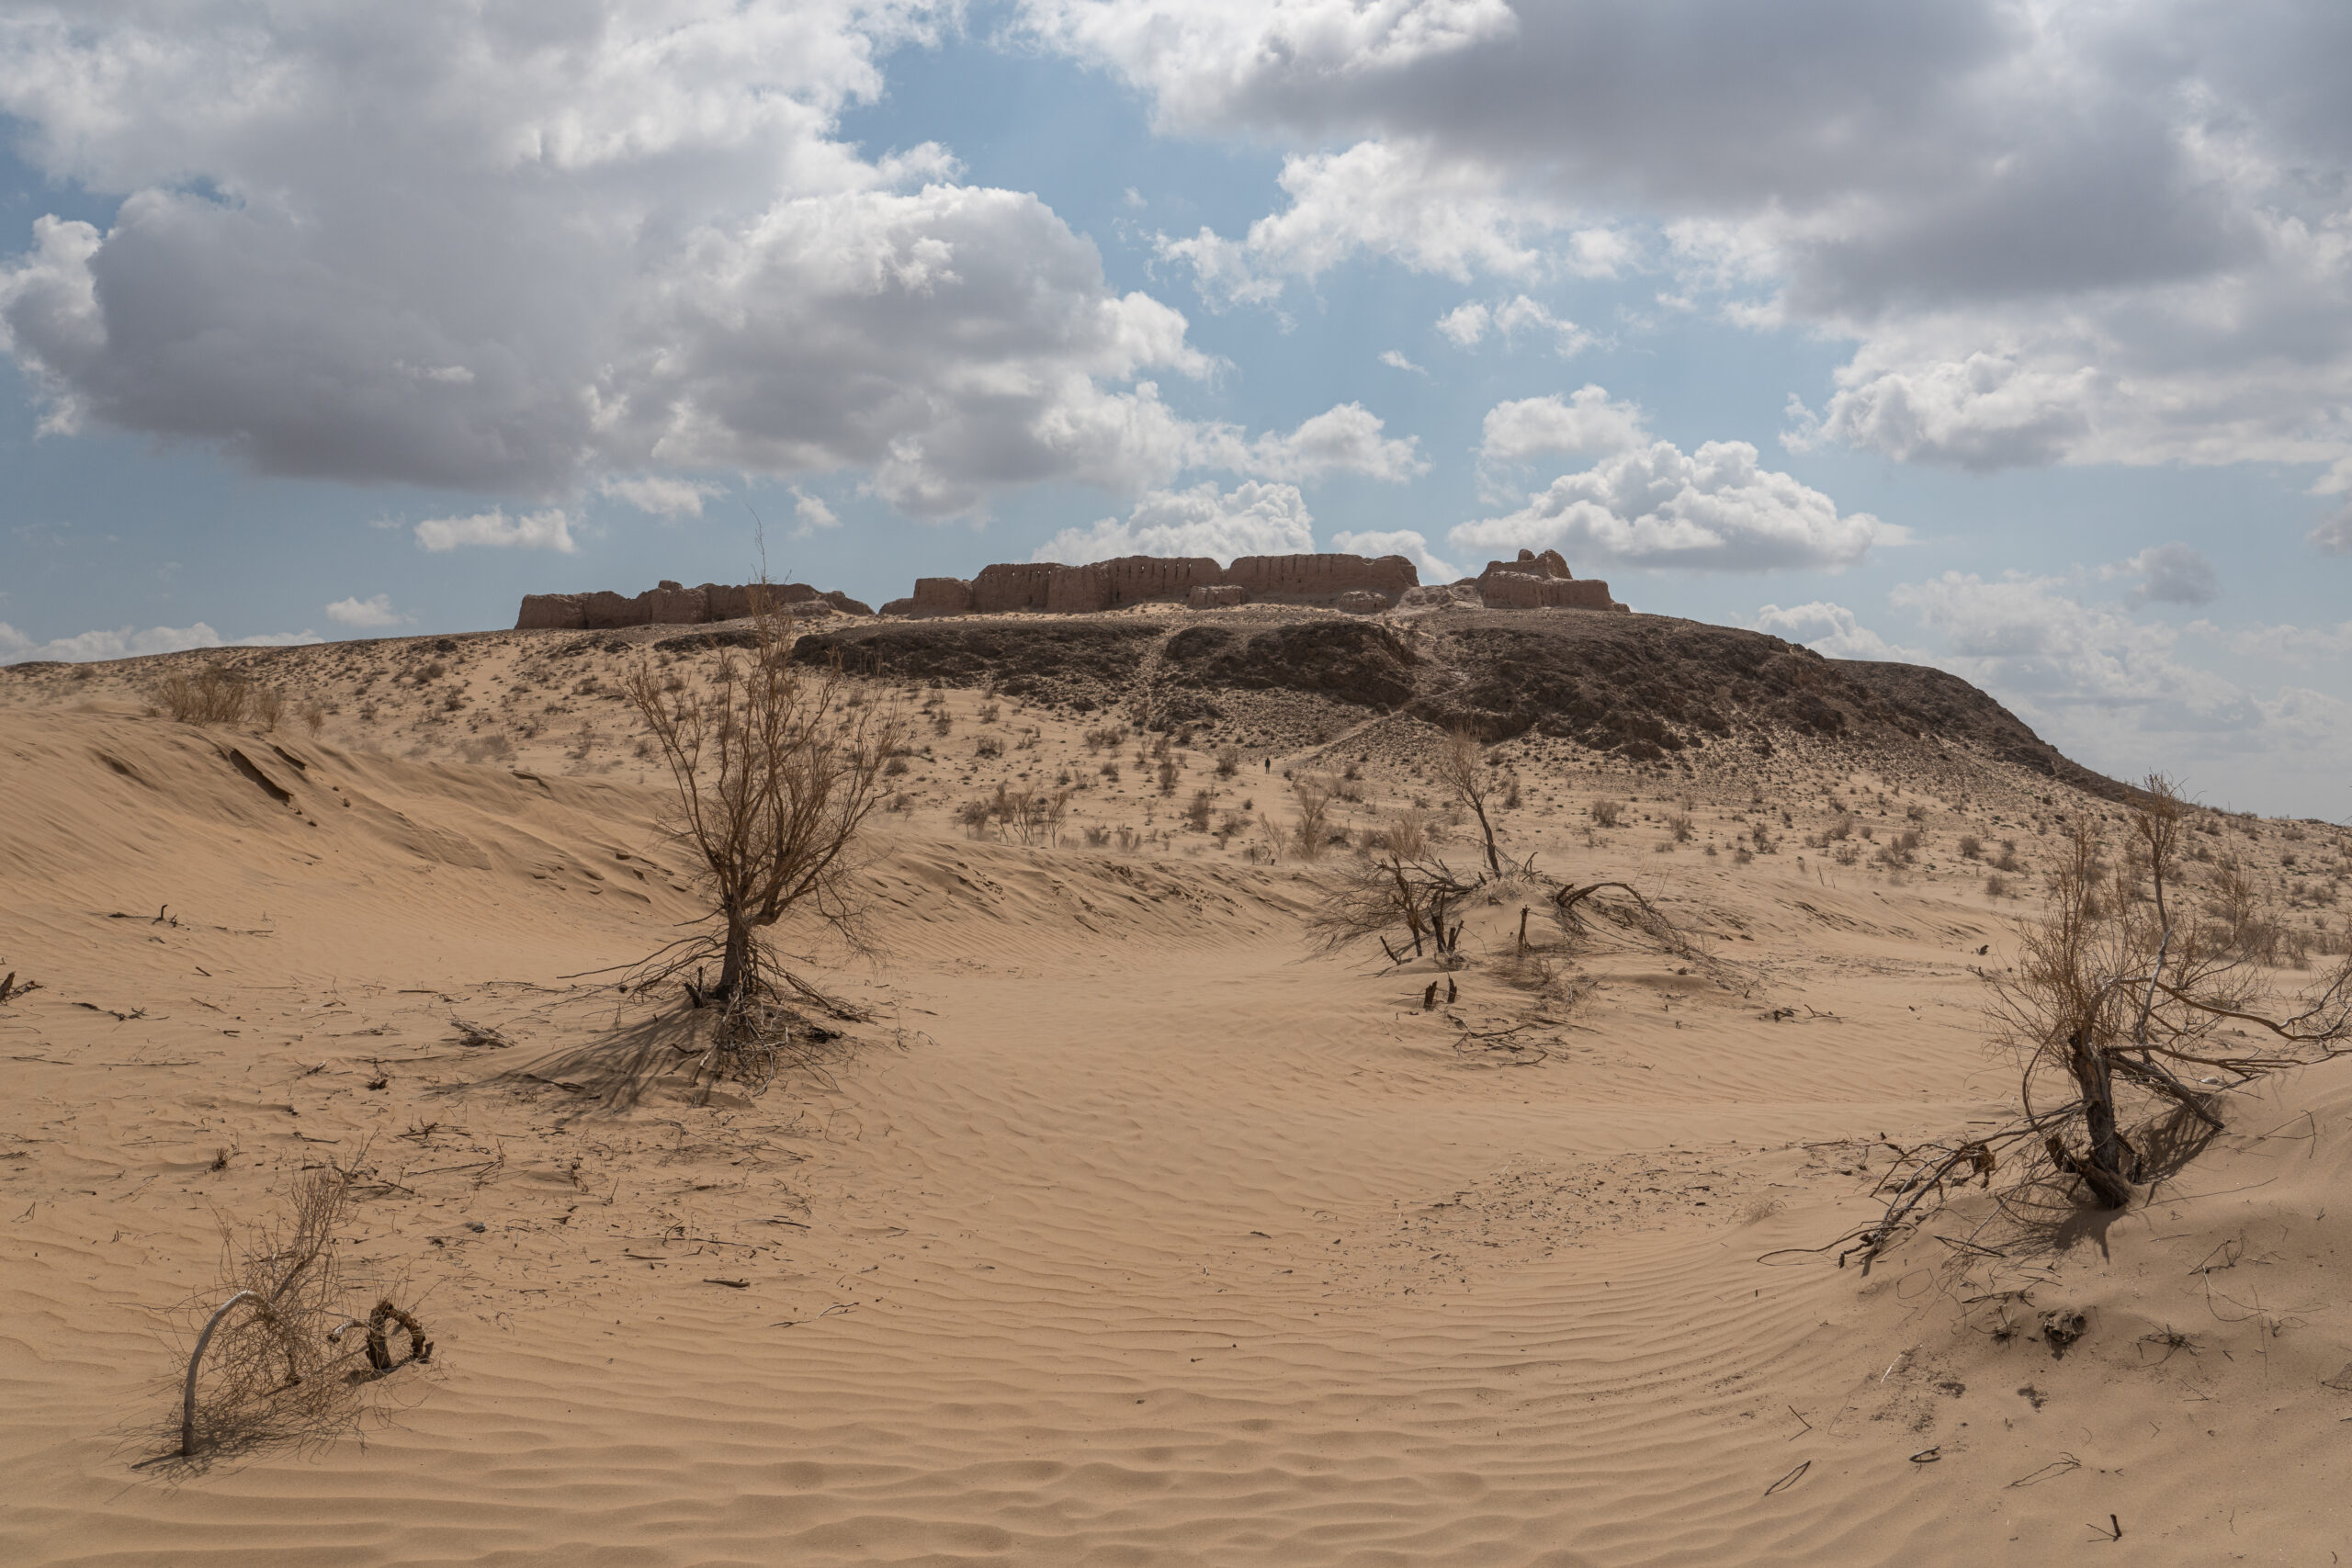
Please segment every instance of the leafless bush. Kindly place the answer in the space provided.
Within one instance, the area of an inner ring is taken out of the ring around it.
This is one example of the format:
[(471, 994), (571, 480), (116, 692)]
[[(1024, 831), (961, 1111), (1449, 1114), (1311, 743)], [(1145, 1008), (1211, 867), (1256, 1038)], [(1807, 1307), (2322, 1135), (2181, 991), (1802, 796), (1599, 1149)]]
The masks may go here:
[(1240, 755), (1237, 747), (1227, 745), (1220, 748), (1216, 754), (1216, 773), (1221, 777), (1230, 778), (1236, 774), (1239, 764)]
[(1204, 788), (1195, 792), (1185, 810), (1184, 817), (1188, 829), (1196, 832), (1206, 832), (1213, 814), (1213, 797), (1210, 790)]
[(1441, 959), (1449, 959), (1456, 953), (1461, 924), (1451, 913), (1476, 885), (1464, 883), (1441, 861), (1432, 857), (1408, 858), (1394, 853), (1350, 861), (1340, 868), (1307, 919), (1307, 929), (1329, 952), (1365, 936), (1378, 939), (1393, 963), (1401, 963), (1408, 954), (1388, 943), (1386, 933), (1401, 931), (1403, 940), (1410, 942), (1410, 956), (1419, 956), (1431, 945)]
[(1002, 741), (995, 736), (982, 737), (975, 745), (975, 757), (980, 760), (993, 760), (1003, 756), (1004, 747)]
[(1621, 803), (1611, 799), (1603, 799), (1592, 802), (1588, 810), (1594, 824), (1604, 829), (1614, 829), (1619, 825), (1623, 808)]
[(1298, 810), (1292, 837), (1294, 845), (1300, 856), (1310, 861), (1320, 859), (1328, 843), (1330, 829), (1329, 808), (1335, 791), (1335, 782), (1325, 774), (1305, 774), (1293, 781), (1292, 785)]
[(1159, 793), (1164, 796), (1173, 796), (1180, 775), (1180, 769), (1173, 758), (1163, 753), (1157, 767), (1157, 779)]
[(1993, 977), (1995, 1037), (2018, 1062), (2020, 1103), (2018, 1117), (1977, 1136), (1944, 1139), (1904, 1153), (1882, 1189), (1888, 1201), (1881, 1219), (1845, 1238), (1845, 1257), (1872, 1257), (1918, 1222), (1953, 1183), (1980, 1174), (1987, 1184), (2005, 1159), (2015, 1172), (2003, 1200), (2011, 1209), (2032, 1206), (2035, 1190), (2064, 1194), (2069, 1178), (2098, 1207), (2122, 1209), (2150, 1175), (2150, 1150), (2184, 1123), (2210, 1134), (2223, 1125), (2215, 1103), (2222, 1093), (2287, 1068), (2330, 1059), (2352, 1048), (2352, 959), (2295, 993), (2279, 984), (2266, 955), (2267, 912), (2249, 885), (2217, 887), (2196, 908), (2177, 877), (2185, 809), (2166, 779), (2155, 776), (2135, 802), (2121, 864), (2112, 865), (2093, 819), (2076, 817), (2040, 918), (2028, 927), (2015, 969)]
[[(649, 657), (626, 672), (623, 689), (662, 753), (676, 792), (672, 833), (695, 862), (712, 906), (708, 930), (667, 947), (638, 967), (634, 987), (640, 991), (716, 959), (722, 966), (715, 987), (687, 986), (690, 1001), (723, 1008), (711, 1049), (718, 1065), (763, 1085), (775, 1060), (778, 981), (807, 998), (816, 994), (777, 966), (762, 934), (788, 913), (804, 912), (855, 941), (859, 916), (856, 849), (868, 817), (883, 804), (882, 767), (904, 738), (904, 723), (895, 709), (873, 704), (848, 708), (840, 666), (814, 670), (788, 661), (793, 629), (763, 584), (754, 593), (753, 645), (746, 660), (728, 655), (684, 694), (669, 694)], [(845, 1017), (842, 1005), (816, 998)]]
[[(244, 1450), (277, 1442), (310, 1443), (328, 1440), (357, 1426), (373, 1376), (402, 1363), (343, 1333), (347, 1290), (334, 1247), (334, 1232), (344, 1215), (349, 1187), (342, 1174), (330, 1168), (299, 1178), (281, 1216), (240, 1227), (223, 1220), (221, 1264), (217, 1286), (190, 1305), (195, 1339), (178, 1393), (177, 1457)], [(432, 1348), (418, 1327), (412, 1337), (411, 1359), (429, 1360)]]
[(1981, 859), (1984, 852), (1983, 840), (1973, 835), (1964, 835), (1958, 840), (1957, 852), (1962, 858), (1973, 861)]
[(1405, 809), (1390, 812), (1381, 825), (1363, 830), (1360, 848), (1366, 854), (1394, 854), (1408, 861), (1418, 861), (1426, 853), (1429, 839), (1425, 818), (1417, 811)]
[(232, 725), (252, 722), (274, 729), (283, 713), (281, 694), (255, 683), (243, 673), (218, 662), (206, 662), (192, 674), (175, 671), (164, 676), (157, 688), (157, 698), (164, 711), (176, 722), (202, 725)]
[(1462, 806), (1474, 812), (1481, 831), (1488, 875), (1500, 876), (1501, 863), (1487, 804), (1498, 783), (1481, 744), (1466, 729), (1457, 729), (1448, 734), (1431, 770), (1436, 780)]
[(1664, 824), (1675, 843), (1684, 843), (1690, 841), (1693, 833), (1692, 818), (1687, 813), (1671, 813), (1666, 817)]

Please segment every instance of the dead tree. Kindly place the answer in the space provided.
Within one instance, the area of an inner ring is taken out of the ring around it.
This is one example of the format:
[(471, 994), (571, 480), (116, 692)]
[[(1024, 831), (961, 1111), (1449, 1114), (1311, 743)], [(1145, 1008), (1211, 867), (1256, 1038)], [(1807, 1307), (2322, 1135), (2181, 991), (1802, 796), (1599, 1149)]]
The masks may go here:
[(2017, 1187), (2073, 1180), (2094, 1205), (2126, 1208), (2147, 1176), (2144, 1148), (2160, 1124), (2177, 1116), (2212, 1133), (2224, 1125), (2218, 1103), (2229, 1091), (2289, 1068), (2331, 1059), (2352, 1049), (2352, 955), (2304, 988), (2290, 989), (2274, 966), (2277, 927), (2248, 880), (2222, 875), (2199, 901), (2182, 885), (2179, 840), (2188, 810), (2168, 781), (2158, 774), (2138, 794), (2120, 856), (2087, 818), (2077, 818), (2039, 918), (2027, 927), (2015, 970), (1992, 979), (1995, 1040), (2012, 1052), (2019, 1066), (2019, 1116), (1987, 1134), (1902, 1150), (1881, 1189), (1887, 1209), (1839, 1255), (1871, 1258), (1921, 1221), (1957, 1178), (1981, 1173), (1989, 1187), (1996, 1160), (2008, 1152)]
[(763, 582), (753, 589), (752, 644), (745, 659), (726, 652), (708, 674), (673, 692), (650, 658), (624, 674), (623, 686), (667, 768), (675, 794), (671, 832), (694, 861), (712, 908), (706, 931), (667, 947), (638, 967), (634, 984), (640, 990), (717, 962), (716, 984), (689, 987), (696, 1006), (716, 1003), (724, 1010), (720, 1042), (755, 1038), (767, 1023), (758, 1010), (786, 987), (806, 997), (815, 993), (778, 966), (763, 934), (788, 913), (810, 915), (854, 941), (860, 912), (854, 882), (862, 831), (887, 797), (882, 771), (907, 728), (896, 709), (854, 702), (839, 662), (814, 668), (791, 661), (792, 625)]
[(1457, 728), (1448, 733), (1433, 769), (1438, 783), (1475, 814), (1481, 829), (1488, 875), (1499, 879), (1503, 874), (1502, 864), (1487, 804), (1496, 784), (1483, 748), (1467, 729)]
[[(1352, 859), (1340, 869), (1307, 919), (1307, 929), (1329, 952), (1368, 935), (1386, 942), (1386, 933), (1400, 929), (1417, 958), (1433, 948), (1440, 959), (1450, 959), (1457, 953), (1461, 923), (1453, 915), (1454, 907), (1478, 885), (1463, 882), (1441, 859), (1428, 855), (1410, 857), (1394, 852)], [(1392, 960), (1401, 962), (1403, 956), (1394, 948), (1388, 950)]]

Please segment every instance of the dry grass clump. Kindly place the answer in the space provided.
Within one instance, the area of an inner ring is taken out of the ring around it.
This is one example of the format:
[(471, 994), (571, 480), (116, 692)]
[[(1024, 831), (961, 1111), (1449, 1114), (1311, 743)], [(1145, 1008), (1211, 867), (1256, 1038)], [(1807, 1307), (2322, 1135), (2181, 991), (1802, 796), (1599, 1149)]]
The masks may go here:
[(1593, 823), (1600, 828), (1613, 829), (1619, 825), (1623, 809), (1622, 804), (1612, 799), (1602, 799), (1592, 802), (1589, 808), (1589, 813)]
[(265, 729), (274, 729), (284, 715), (283, 695), (216, 661), (200, 665), (194, 675), (176, 671), (164, 676), (155, 692), (162, 710), (176, 722), (201, 725), (255, 724)]

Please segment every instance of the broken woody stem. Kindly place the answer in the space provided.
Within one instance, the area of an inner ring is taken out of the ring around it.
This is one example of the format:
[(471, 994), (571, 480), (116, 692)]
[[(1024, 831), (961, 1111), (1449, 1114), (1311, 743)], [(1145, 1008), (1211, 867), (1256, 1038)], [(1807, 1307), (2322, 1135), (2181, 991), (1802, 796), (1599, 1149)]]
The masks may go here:
[(199, 1335), (190, 1358), (184, 1388), (180, 1455), (184, 1457), (193, 1457), (196, 1442), (196, 1404), (198, 1382), (201, 1362), (213, 1334), (232, 1307), (254, 1294), (251, 1290), (240, 1290), (220, 1305), (211, 1316)]

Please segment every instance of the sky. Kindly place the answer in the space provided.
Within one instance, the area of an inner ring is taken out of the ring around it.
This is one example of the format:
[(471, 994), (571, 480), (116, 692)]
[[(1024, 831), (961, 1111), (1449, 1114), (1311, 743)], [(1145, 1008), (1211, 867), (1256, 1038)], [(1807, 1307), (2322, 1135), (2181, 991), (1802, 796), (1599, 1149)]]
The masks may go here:
[(1837, 656), (1935, 663), (1984, 686), (2073, 757), (2119, 777), (2163, 770), (2210, 804), (2339, 821), (2352, 807), (2352, 8), (2322, 0), (413, 0), (398, 7), (300, 0), (9, 0), (0, 6), (0, 662), (507, 626), (522, 593), (778, 576), (883, 601), (990, 561), (1331, 549), (1408, 555), (1430, 582), (1548, 547), (1636, 609), (1765, 630)]

